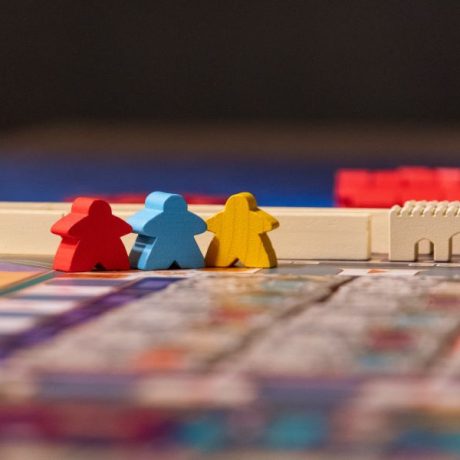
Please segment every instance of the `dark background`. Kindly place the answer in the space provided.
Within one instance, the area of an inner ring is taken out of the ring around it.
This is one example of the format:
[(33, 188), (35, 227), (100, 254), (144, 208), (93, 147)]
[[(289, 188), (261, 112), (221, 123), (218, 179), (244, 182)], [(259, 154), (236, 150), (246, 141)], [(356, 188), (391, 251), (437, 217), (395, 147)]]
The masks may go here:
[(153, 190), (225, 196), (244, 190), (253, 191), (262, 205), (333, 205), (335, 171), (341, 167), (391, 168), (403, 165), (460, 166), (460, 1), (394, 0), (163, 1), (122, 1), (16, 0), (0, 3), (0, 200), (57, 201), (80, 195), (145, 194)]
[(460, 1), (397, 0), (305, 1), (280, 0), (250, 1), (122, 1), (15, 0), (1, 2), (0, 29), (0, 127), (52, 120), (96, 119), (101, 120), (254, 120), (423, 120), (439, 122), (457, 120), (460, 116)]

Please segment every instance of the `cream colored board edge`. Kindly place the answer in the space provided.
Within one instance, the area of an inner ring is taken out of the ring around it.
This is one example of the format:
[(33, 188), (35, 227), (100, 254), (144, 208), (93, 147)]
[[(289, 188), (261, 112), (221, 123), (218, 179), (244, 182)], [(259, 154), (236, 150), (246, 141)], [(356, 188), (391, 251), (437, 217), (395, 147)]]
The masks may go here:
[[(312, 208), (264, 208), (280, 220), (280, 228), (270, 233), (278, 258), (306, 259), (310, 258), (365, 259), (369, 257), (369, 213), (336, 209)], [(70, 210), (70, 203), (13, 203), (0, 203), (0, 255), (24, 255), (53, 256), (61, 239), (50, 232), (51, 225)], [(141, 208), (142, 205), (128, 205), (113, 205), (114, 214), (125, 219)], [(190, 206), (190, 210), (206, 219), (223, 207), (202, 205), (200, 206)], [(197, 236), (197, 241), (204, 254), (212, 237), (210, 232)], [(129, 235), (123, 239), (129, 250), (134, 243), (135, 235)]]
[(279, 214), (280, 228), (269, 235), (279, 257), (289, 259), (326, 259), (355, 260), (367, 260), (371, 257), (370, 246), (370, 214), (340, 214), (312, 213), (301, 216)]
[[(49, 229), (56, 220), (70, 210), (70, 203), (6, 202), (0, 202), (0, 254), (19, 255), (53, 255), (60, 239), (49, 233)], [(311, 253), (308, 249), (310, 244), (306, 232), (299, 236), (295, 231), (287, 232), (282, 229), (285, 225), (284, 219), (289, 217), (289, 227), (292, 218), (298, 228), (303, 227), (303, 219), (307, 216), (322, 214), (327, 216), (348, 215), (370, 215), (370, 245), (372, 253), (387, 254), (389, 249), (389, 210), (384, 209), (330, 208), (269, 207), (263, 207), (266, 211), (272, 214), (281, 221), (281, 228), (270, 233), (271, 237), (274, 241), (277, 254), (279, 258), (302, 258), (302, 246), (306, 247), (304, 258), (310, 258)], [(114, 213), (125, 218), (142, 208), (142, 204), (113, 204)], [(191, 205), (189, 209), (204, 218), (208, 217), (223, 209), (218, 205)], [(196, 237), (203, 252), (213, 236), (207, 233)], [(460, 255), (460, 237), (453, 240), (453, 254)], [(425, 254), (429, 252), (429, 244), (423, 244), (420, 248), (420, 253)], [(132, 235), (125, 238), (126, 245), (130, 247), (136, 236)], [(299, 238), (299, 241), (291, 241), (292, 237)]]

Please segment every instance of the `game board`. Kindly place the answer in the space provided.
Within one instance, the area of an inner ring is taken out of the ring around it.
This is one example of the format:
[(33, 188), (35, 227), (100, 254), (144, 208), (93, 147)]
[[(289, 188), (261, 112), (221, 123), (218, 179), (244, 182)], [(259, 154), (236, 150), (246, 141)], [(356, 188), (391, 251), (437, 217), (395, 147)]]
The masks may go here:
[(25, 453), (35, 459), (38, 451), (46, 460), (66, 458), (195, 458), (210, 452), (214, 458), (301, 458), (339, 459), (406, 458), (457, 458), (460, 453), (460, 315), (460, 263), (436, 264), (428, 259), (413, 263), (390, 263), (382, 258), (359, 262), (281, 260), (277, 269), (264, 270), (240, 268), (227, 269), (109, 272), (66, 274), (51, 271), (49, 259), (33, 257), (21, 260), (6, 258), (0, 262), (0, 345), (1, 355), (0, 392), (0, 431), (3, 440), (0, 452)]

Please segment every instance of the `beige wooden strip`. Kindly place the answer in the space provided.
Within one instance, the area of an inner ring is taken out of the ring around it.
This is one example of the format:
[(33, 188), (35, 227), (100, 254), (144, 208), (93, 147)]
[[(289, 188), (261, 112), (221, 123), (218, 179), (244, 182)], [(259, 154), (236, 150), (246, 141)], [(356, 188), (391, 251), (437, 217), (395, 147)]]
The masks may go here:
[[(269, 233), (279, 258), (307, 259), (311, 258), (364, 259), (369, 257), (370, 238), (369, 223), (369, 213), (336, 209), (314, 208), (264, 208), (280, 220), (280, 228)], [(0, 255), (26, 255), (49, 256), (54, 254), (61, 239), (49, 232), (50, 226), (70, 210), (70, 203), (0, 203)], [(113, 205), (114, 214), (125, 219), (141, 208), (143, 205), (123, 204)], [(190, 210), (205, 219), (219, 211), (223, 207), (212, 205), (190, 206)], [(207, 232), (196, 237), (201, 249), (204, 253), (212, 237), (211, 233)], [(129, 235), (123, 240), (129, 250), (132, 246), (136, 235)]]
[(336, 213), (332, 214), (311, 212), (290, 215), (281, 213), (276, 216), (280, 222), (279, 229), (269, 234), (279, 258), (298, 259), (329, 259), (352, 260), (367, 260), (371, 257), (370, 246), (370, 214)]

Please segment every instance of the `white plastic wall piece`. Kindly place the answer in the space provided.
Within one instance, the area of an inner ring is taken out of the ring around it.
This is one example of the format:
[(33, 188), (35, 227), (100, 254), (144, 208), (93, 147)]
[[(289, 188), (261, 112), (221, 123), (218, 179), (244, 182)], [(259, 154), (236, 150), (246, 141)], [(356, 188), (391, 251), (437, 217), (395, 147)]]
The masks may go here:
[(453, 251), (453, 237), (460, 232), (460, 202), (456, 201), (449, 202), (445, 201), (440, 202), (434, 201), (407, 201), (403, 207), (395, 206), (390, 210), (389, 236), (390, 240), (389, 257), (390, 261), (413, 261), (417, 259), (419, 242), (429, 240), (433, 246), (433, 259), (438, 262), (450, 262)]

